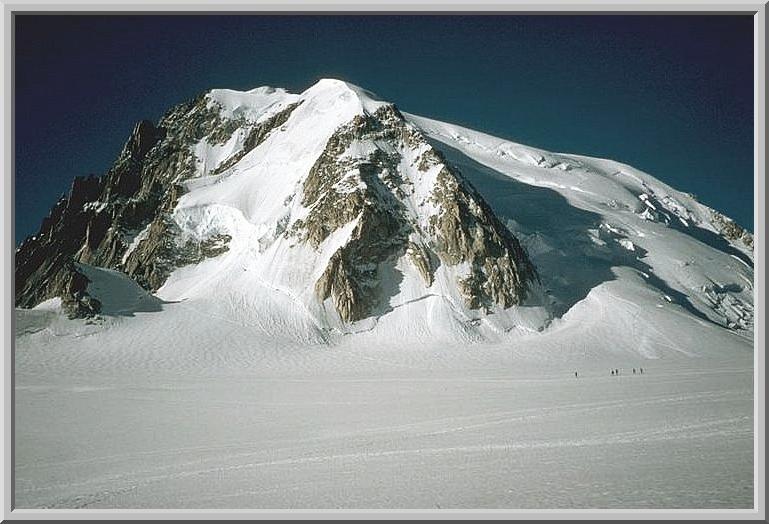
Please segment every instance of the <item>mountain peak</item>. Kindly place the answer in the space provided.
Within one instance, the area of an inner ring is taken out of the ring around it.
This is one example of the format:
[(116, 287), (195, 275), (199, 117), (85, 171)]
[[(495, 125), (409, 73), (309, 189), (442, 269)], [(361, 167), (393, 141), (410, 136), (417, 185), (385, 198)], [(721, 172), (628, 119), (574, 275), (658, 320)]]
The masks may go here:
[(323, 78), (311, 86), (300, 95), (302, 99), (314, 100), (318, 103), (325, 106), (330, 105), (346, 105), (354, 108), (357, 113), (372, 113), (387, 103), (378, 99), (376, 95), (363, 88), (348, 82), (342, 80), (331, 78)]
[(380, 101), (378, 96), (365, 88), (344, 80), (333, 78), (321, 78), (306, 91), (315, 89), (326, 90), (349, 91), (361, 98), (373, 101)]
[(339, 126), (357, 114), (373, 113), (382, 106), (388, 104), (366, 89), (342, 80), (331, 78), (323, 78), (299, 94), (290, 93), (284, 89), (270, 86), (262, 86), (246, 91), (240, 91), (229, 89), (213, 89), (205, 95), (208, 100), (218, 106), (221, 115), (229, 119), (240, 119), (254, 123), (277, 107), (302, 102), (315, 112), (324, 114), (326, 119), (332, 118)]
[[(546, 152), (452, 125), (402, 113), (363, 88), (338, 79), (323, 78), (298, 95), (268, 85), (245, 91), (217, 89), (172, 109), (157, 123), (138, 123), (119, 158), (103, 178), (76, 181), (68, 197), (55, 206), (39, 231), (17, 250), (16, 305), (29, 308), (56, 296), (77, 315), (91, 315), (108, 302), (93, 295), (87, 265), (119, 271), (168, 303), (183, 301), (274, 333), (326, 342), (330, 336), (391, 328), (408, 336), (473, 340), (479, 337), (505, 338), (511, 331), (543, 331), (555, 318), (576, 310), (595, 289), (616, 277), (628, 304), (643, 294), (663, 297), (665, 304), (736, 330), (752, 330), (752, 247), (752, 237), (720, 215), (644, 173), (615, 162)], [(718, 257), (719, 265), (699, 264)]]

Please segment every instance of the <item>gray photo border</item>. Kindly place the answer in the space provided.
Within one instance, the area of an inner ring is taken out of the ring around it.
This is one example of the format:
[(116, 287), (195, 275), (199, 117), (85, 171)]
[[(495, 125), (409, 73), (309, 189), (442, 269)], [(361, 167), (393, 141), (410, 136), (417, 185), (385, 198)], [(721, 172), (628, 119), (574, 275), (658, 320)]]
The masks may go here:
[[(3, 315), (0, 331), (3, 344), (2, 364), (3, 428), (2, 478), (0, 486), (4, 520), (58, 519), (75, 520), (110, 519), (274, 519), (278, 520), (307, 519), (424, 519), (463, 520), (467, 519), (598, 520), (630, 519), (634, 520), (685, 519), (710, 520), (766, 520), (765, 493), (765, 382), (766, 378), (765, 343), (765, 298), (766, 112), (766, 3), (753, 1), (728, 2), (684, 0), (669, 4), (663, 0), (638, 0), (627, 2), (600, 0), (585, 3), (575, 0), (537, 3), (533, 0), (485, 0), (477, 4), (455, 0), (396, 0), (386, 3), (381, 0), (337, 0), (330, 4), (318, 0), (228, 0), (224, 4), (211, 0), (161, 0), (161, 4), (148, 0), (122, 0), (108, 4), (94, 0), (70, 3), (65, 0), (0, 0), (2, 7), (2, 105), (3, 137), (0, 152), (3, 170), (1, 208), (3, 226), (2, 277)], [(754, 409), (754, 508), (737, 510), (459, 510), (74, 510), (13, 510), (13, 399), (14, 303), (13, 299), (14, 215), (14, 193), (13, 16), (20, 13), (73, 14), (154, 14), (215, 13), (285, 14), (321, 13), (396, 14), (440, 13), (461, 14), (557, 13), (722, 14), (754, 14), (754, 174), (755, 268)]]

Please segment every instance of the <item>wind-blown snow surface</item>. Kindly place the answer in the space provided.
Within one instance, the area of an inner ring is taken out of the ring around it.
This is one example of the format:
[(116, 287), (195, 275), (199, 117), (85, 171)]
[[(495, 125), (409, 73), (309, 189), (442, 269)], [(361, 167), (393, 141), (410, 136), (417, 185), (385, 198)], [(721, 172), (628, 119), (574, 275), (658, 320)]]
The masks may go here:
[(488, 315), (463, 309), (441, 276), (427, 289), (409, 263), (396, 264), (401, 274), (387, 313), (347, 326), (329, 321), (306, 287), (349, 231), (343, 227), (316, 251), (292, 245), (279, 234), (306, 211), (293, 196), (334, 130), (363, 111), (372, 112), (382, 104), (358, 87), (326, 79), (299, 96), (266, 87), (243, 93), (216, 89), (209, 96), (226, 115), (259, 121), (301, 100), (283, 127), (227, 170), (213, 177), (207, 173), (243, 145), (241, 136), (218, 148), (202, 143), (195, 148), (200, 176), (190, 180), (173, 216), (186, 236), (201, 239), (220, 232), (232, 236), (227, 253), (175, 271), (154, 298), (117, 272), (83, 265), (91, 293), (104, 303), (102, 318), (90, 321), (65, 319), (55, 299), (32, 310), (16, 310), (16, 507), (203, 507), (312, 508), (589, 507), (598, 508), (751, 507), (753, 502), (753, 254), (747, 246), (720, 237), (709, 209), (645, 173), (612, 161), (545, 152), (430, 119), (405, 115), (485, 197), (499, 217), (524, 244), (543, 281), (536, 301)]

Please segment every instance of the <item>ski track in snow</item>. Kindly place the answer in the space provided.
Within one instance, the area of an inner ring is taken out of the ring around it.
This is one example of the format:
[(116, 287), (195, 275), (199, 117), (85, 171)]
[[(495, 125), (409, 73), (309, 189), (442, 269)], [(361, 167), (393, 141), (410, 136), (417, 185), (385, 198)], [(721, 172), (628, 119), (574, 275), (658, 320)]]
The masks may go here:
[[(289, 442), (296, 444), (342, 437), (351, 437), (374, 434), (407, 432), (417, 436), (435, 435), (483, 428), (495, 425), (557, 415), (563, 411), (571, 414), (614, 409), (620, 407), (632, 407), (706, 399), (711, 400), (727, 399), (744, 395), (745, 391), (736, 390), (721, 392), (713, 392), (657, 398), (638, 401), (624, 401), (624, 400), (563, 405), (546, 408), (534, 408), (512, 411), (506, 411), (459, 417), (433, 419), (415, 423), (395, 426), (388, 426), (339, 435), (335, 437), (324, 437), (275, 442), (285, 444)], [(32, 468), (45, 468), (105, 462), (141, 456), (175, 455), (202, 451), (233, 450), (245, 445), (239, 444), (232, 446), (210, 447), (202, 446), (160, 451), (151, 451), (127, 454), (120, 454), (77, 460), (48, 463), (33, 463), (16, 468), (22, 470)], [(411, 433), (421, 427), (437, 424), (455, 423), (493, 416), (493, 421), (465, 424), (434, 431)], [(98, 391), (100, 388), (74, 388), (73, 391)], [(240, 457), (252, 455), (250, 452), (245, 454), (231, 455)], [(280, 451), (291, 448), (277, 447), (274, 451)], [(134, 397), (130, 400), (151, 400), (151, 398), (139, 399)], [(318, 403), (323, 406), (329, 403)]]
[[(712, 362), (651, 364), (644, 375), (609, 377), (597, 367), (578, 379), (563, 379), (571, 373), (560, 367), (561, 377), (532, 375), (530, 371), (519, 377), (446, 375), (415, 367), (389, 377), (340, 376), (253, 378), (245, 388), (242, 377), (228, 385), (220, 379), (205, 380), (198, 387), (187, 381), (174, 387), (174, 376), (163, 382), (169, 385), (161, 388), (115, 384), (112, 387), (17, 386), (17, 398), (25, 405), (37, 399), (53, 401), (48, 429), (61, 428), (47, 437), (67, 447), (76, 441), (70, 433), (85, 424), (98, 436), (100, 423), (68, 400), (74, 395), (103, 403), (111, 426), (128, 423), (121, 420), (121, 409), (133, 422), (129, 423), (138, 432), (128, 445), (133, 451), (105, 454), (85, 449), (66, 460), (25, 460), (24, 446), (16, 465), (18, 507), (175, 507), (176, 504), (210, 508), (236, 501), (242, 507), (368, 507), (351, 505), (349, 495), (362, 501), (379, 489), (391, 490), (397, 507), (431, 507), (443, 489), (456, 492), (459, 482), (466, 482), (468, 495), (483, 488), (473, 480), (493, 461), (501, 474), (533, 453), (547, 463), (569, 464), (585, 454), (591, 457), (592, 477), (572, 486), (576, 502), (609, 474), (601, 465), (622, 457), (642, 473), (653, 464), (654, 475), (677, 490), (698, 479), (700, 469), (718, 458), (690, 454), (692, 477), (666, 479), (668, 448), (692, 454), (695, 448), (722, 449), (726, 441), (744, 460), (738, 459), (722, 474), (739, 475), (752, 452), (751, 367), (711, 366)], [(229, 413), (270, 423), (277, 429), (293, 418), (287, 425), (301, 427), (305, 417), (307, 435), (261, 436), (255, 425), (247, 433), (225, 431), (213, 439), (206, 428), (226, 428)], [(408, 493), (376, 481), (382, 475), (404, 475), (405, 480), (420, 472), (435, 470), (429, 493)], [(135, 427), (137, 420), (154, 420), (180, 411), (175, 420), (191, 410), (198, 412), (197, 423), (185, 423), (185, 429), (160, 437), (167, 430)], [(384, 399), (406, 395), (420, 406), (413, 415), (389, 409)], [(328, 470), (355, 471), (356, 484), (337, 492)], [(507, 478), (520, 487), (550, 474), (534, 469)], [(743, 491), (736, 489), (738, 507), (752, 499), (749, 474), (734, 485), (745, 486)], [(622, 507), (626, 504), (615, 487), (599, 507)], [(19, 443), (41, 437), (21, 420)], [(440, 472), (450, 464), (463, 464), (456, 476), (442, 479)], [(482, 507), (506, 507), (503, 493)], [(279, 490), (268, 485), (289, 480), (297, 489)], [(199, 497), (189, 498), (189, 490), (213, 486)], [(656, 507), (651, 484), (648, 507)], [(316, 479), (312, 488), (296, 480)], [(417, 419), (406, 423), (391, 423), (402, 417)], [(521, 500), (537, 501), (542, 493)], [(424, 400), (424, 394), (432, 395), (433, 403)]]
[[(683, 425), (654, 430), (618, 433), (592, 439), (542, 441), (429, 448), (401, 449), (370, 452), (323, 455), (258, 462), (248, 462), (231, 466), (201, 469), (144, 477), (142, 481), (120, 490), (110, 490), (102, 493), (113, 495), (117, 493), (131, 491), (148, 484), (186, 477), (261, 467), (298, 465), (329, 461), (371, 459), (426, 454), (444, 454), (527, 451), (532, 449), (630, 444), (641, 442), (651, 443), (669, 440), (679, 440), (752, 435), (751, 429), (729, 427), (750, 417), (737, 417), (735, 418), (697, 424)], [(96, 499), (96, 494), (78, 495), (78, 499)], [(61, 507), (61, 502), (53, 502), (52, 507)]]

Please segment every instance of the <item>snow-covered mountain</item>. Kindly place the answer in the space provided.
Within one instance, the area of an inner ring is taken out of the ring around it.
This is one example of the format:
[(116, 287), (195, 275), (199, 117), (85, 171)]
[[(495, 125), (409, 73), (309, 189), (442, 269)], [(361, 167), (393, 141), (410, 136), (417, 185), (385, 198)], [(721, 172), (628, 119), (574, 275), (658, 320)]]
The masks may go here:
[(441, 341), (460, 343), (550, 339), (628, 348), (650, 358), (668, 350), (690, 354), (707, 342), (748, 346), (753, 340), (753, 237), (728, 218), (645, 173), (618, 162), (539, 150), (461, 127), (402, 112), (363, 89), (338, 80), (323, 79), (299, 95), (266, 86), (245, 92), (216, 89), (171, 110), (156, 124), (144, 120), (137, 125), (114, 165), (103, 177), (78, 178), (43, 223), (39, 233), (25, 241), (16, 252), (16, 302), (19, 321), (22, 330), (41, 322), (58, 302), (73, 317), (87, 317), (96, 329), (107, 330), (124, 322), (181, 323), (180, 307), (197, 315), (189, 330), (246, 329), (250, 335), (306, 343)]

